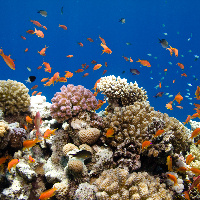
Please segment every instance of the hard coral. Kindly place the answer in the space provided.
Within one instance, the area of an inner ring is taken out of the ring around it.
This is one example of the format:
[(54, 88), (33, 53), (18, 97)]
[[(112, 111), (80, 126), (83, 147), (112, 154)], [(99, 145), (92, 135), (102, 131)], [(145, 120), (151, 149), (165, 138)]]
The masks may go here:
[(0, 121), (0, 137), (3, 137), (6, 133), (7, 135), (7, 133), (9, 129), (9, 128), (8, 124), (3, 121)]
[(67, 88), (64, 84), (61, 88), (61, 92), (57, 92), (52, 99), (52, 105), (50, 109), (51, 111), (51, 116), (56, 119), (60, 123), (71, 118), (76, 115), (80, 112), (86, 110), (86, 111), (90, 111), (94, 110), (97, 106), (97, 101), (95, 97), (91, 91), (87, 89), (80, 85), (76, 86), (69, 84), (68, 83)]
[(113, 75), (111, 76), (102, 77), (100, 81), (97, 85), (97, 89), (98, 89), (104, 94), (108, 97), (108, 101), (110, 105), (112, 105), (113, 109), (116, 106), (123, 106), (132, 105), (134, 102), (139, 101), (145, 101), (147, 98), (146, 91), (142, 88), (143, 87), (139, 88), (137, 82), (133, 83), (127, 83), (127, 79), (123, 78), (122, 80), (119, 76), (117, 78)]
[(29, 93), (28, 95), (29, 90), (23, 83), (15, 81), (8, 79), (7, 81), (3, 80), (0, 81), (0, 108), (4, 113), (4, 115), (13, 114), (19, 114), (20, 112), (24, 112), (28, 111), (30, 104), (30, 98)]

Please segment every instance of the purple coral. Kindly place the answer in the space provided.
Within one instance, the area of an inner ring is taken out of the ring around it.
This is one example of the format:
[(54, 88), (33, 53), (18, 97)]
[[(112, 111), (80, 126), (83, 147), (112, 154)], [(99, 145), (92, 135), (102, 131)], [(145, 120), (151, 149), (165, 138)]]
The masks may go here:
[(57, 92), (51, 100), (52, 104), (50, 108), (51, 114), (51, 116), (59, 122), (62, 122), (71, 118), (76, 115), (80, 112), (86, 110), (84, 111), (89, 111), (94, 110), (97, 106), (97, 101), (95, 97), (91, 91), (87, 89), (80, 85), (76, 86), (72, 84), (68, 84), (67, 87), (64, 84), (61, 88), (61, 92)]

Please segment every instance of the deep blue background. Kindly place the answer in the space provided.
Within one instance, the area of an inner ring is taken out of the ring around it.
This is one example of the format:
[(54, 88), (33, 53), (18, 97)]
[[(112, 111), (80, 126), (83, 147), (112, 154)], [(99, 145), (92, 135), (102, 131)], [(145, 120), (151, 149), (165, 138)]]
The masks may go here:
[[(16, 71), (10, 69), (0, 57), (0, 69), (1, 67), (0, 79), (5, 80), (10, 79), (22, 82), (30, 89), (35, 84), (39, 85), (36, 91), (41, 91), (46, 96), (49, 103), (55, 92), (59, 91), (63, 83), (58, 83), (54, 86), (44, 87), (40, 80), (45, 77), (51, 77), (56, 72), (60, 72), (60, 76), (64, 76), (64, 71), (69, 71), (73, 72), (81, 67), (81, 64), (86, 63), (91, 66), (84, 72), (74, 75), (66, 84), (82, 85), (89, 89), (93, 88), (96, 81), (101, 77), (104, 70), (108, 70), (105, 75), (113, 75), (125, 78), (130, 82), (137, 81), (140, 87), (146, 88), (151, 106), (164, 113), (165, 112), (183, 122), (189, 114), (192, 115), (194, 106), (188, 103), (199, 103), (194, 97), (195, 91), (200, 79), (199, 60), (195, 61), (194, 55), (200, 55), (199, 48), (200, 43), (199, 38), (199, 25), (200, 17), (199, 10), (200, 2), (196, 0), (191, 1), (187, 0), (178, 1), (170, 0), (114, 0), (110, 1), (104, 0), (99, 1), (89, 0), (50, 1), (44, 0), (25, 1), (1, 0), (0, 15), (0, 24), (1, 30), (0, 45), (6, 55), (11, 54), (11, 58), (15, 59)], [(170, 111), (165, 108), (166, 103), (172, 100), (179, 91), (184, 98), (180, 105), (183, 106), (183, 110), (176, 108), (177, 102), (173, 106), (174, 110)], [(171, 56), (158, 42), (158, 38), (167, 40), (171, 46), (179, 50), (179, 57)], [(101, 55), (102, 51), (101, 42), (98, 35), (105, 39), (107, 46), (114, 52), (110, 55), (106, 54)], [(39, 38), (35, 35), (30, 35), (25, 32), (36, 27), (44, 32), (44, 38)], [(52, 70), (51, 74), (44, 72), (44, 67), (38, 71), (36, 68), (42, 64), (43, 60), (51, 64)], [(151, 68), (145, 67), (136, 62), (138, 58), (148, 60), (151, 64)], [(165, 95), (159, 98), (154, 98), (155, 94), (162, 91), (174, 95), (172, 99)], [(39, 21), (43, 25), (47, 27), (47, 31), (32, 24), (30, 19)], [(92, 59), (103, 65), (99, 70), (93, 72)], [(45, 45), (49, 46), (45, 58), (36, 52), (40, 51)], [(31, 75), (38, 77), (34, 83), (25, 83), (25, 80)], [(130, 68), (136, 68), (141, 72), (139, 76), (133, 76), (130, 72)], [(49, 13), (46, 18), (37, 13), (38, 10), (45, 10)], [(185, 66), (184, 72), (175, 64), (179, 62), (183, 63)], [(124, 60), (123, 55), (132, 58), (134, 62), (131, 63)], [(193, 100), (188, 100), (185, 96), (187, 92), (186, 89), (190, 89), (190, 96)], [(58, 27), (60, 23), (68, 26), (68, 31)], [(155, 89), (162, 77), (162, 88)], [(126, 18), (126, 23), (122, 24), (118, 21), (122, 18)], [(76, 42), (82, 42), (85, 47), (80, 47)], [(86, 38), (91, 38), (95, 41), (91, 44)], [(181, 77), (182, 72), (187, 73), (188, 77)], [(65, 58), (70, 54), (74, 54), (74, 58)], [(82, 78), (83, 74), (88, 72), (89, 76)], [(103, 99), (103, 95), (98, 95), (96, 99)], [(21, 35), (26, 36), (26, 40), (21, 39)], [(194, 74), (199, 80), (195, 81), (193, 77)], [(108, 63), (108, 67), (103, 66), (106, 61)], [(27, 66), (31, 68), (31, 72), (27, 71)], [(165, 75), (164, 70), (165, 68), (169, 69)], [(61, 15), (61, 8), (63, 5), (63, 15)], [(130, 46), (126, 45), (127, 42), (133, 43)], [(191, 83), (193, 87), (189, 87), (187, 83)], [(28, 48), (28, 53), (23, 51)], [(176, 79), (174, 84), (171, 82)], [(147, 54), (153, 54), (149, 57)], [(191, 38), (189, 42), (187, 38)], [(171, 66), (168, 62), (172, 62)], [(124, 75), (121, 71), (125, 71)]]

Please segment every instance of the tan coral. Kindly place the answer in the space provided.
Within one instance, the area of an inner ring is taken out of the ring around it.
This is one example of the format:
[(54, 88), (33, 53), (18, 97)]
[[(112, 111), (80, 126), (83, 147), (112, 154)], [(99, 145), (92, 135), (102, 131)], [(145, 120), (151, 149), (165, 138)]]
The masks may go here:
[(91, 146), (90, 148), (90, 146), (86, 144), (83, 144), (79, 146), (79, 149), (82, 150), (86, 150), (92, 153), (93, 153), (93, 150)]
[(90, 144), (90, 145), (95, 143), (98, 139), (100, 135), (100, 130), (96, 128), (87, 128), (89, 129), (84, 129), (79, 131), (78, 134), (79, 139), (81, 143), (83, 143)]
[(0, 108), (4, 113), (4, 115), (13, 114), (17, 114), (21, 112), (25, 112), (28, 111), (30, 104), (30, 98), (29, 93), (28, 95), (29, 90), (23, 83), (15, 81), (8, 79), (7, 81), (3, 80), (0, 81)]
[(56, 188), (57, 189), (55, 195), (58, 200), (63, 200), (67, 199), (67, 196), (69, 192), (69, 186), (68, 181), (69, 180), (65, 179), (63, 181), (59, 183), (55, 183), (53, 186), (53, 188)]
[(83, 170), (83, 165), (82, 161), (81, 161), (77, 159), (72, 159), (74, 160), (69, 160), (68, 165), (68, 169), (71, 173), (76, 174), (78, 174), (82, 172)]
[(0, 137), (2, 137), (6, 134), (9, 129), (9, 128), (8, 124), (2, 121), (0, 121)]
[(63, 153), (66, 155), (68, 152), (73, 150), (76, 149), (78, 150), (78, 147), (71, 143), (66, 143), (68, 144), (64, 145), (63, 149)]

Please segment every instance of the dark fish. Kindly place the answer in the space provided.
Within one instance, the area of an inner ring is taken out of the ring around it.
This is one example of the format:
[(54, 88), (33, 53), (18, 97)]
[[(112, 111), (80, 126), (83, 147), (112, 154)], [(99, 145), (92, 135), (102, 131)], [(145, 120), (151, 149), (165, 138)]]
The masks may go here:
[(63, 14), (63, 5), (61, 9), (61, 14)]
[(47, 12), (44, 10), (39, 10), (37, 13), (41, 14), (43, 17), (47, 17)]
[(70, 155), (74, 155), (72, 156), (78, 159), (84, 159), (84, 160), (88, 159), (92, 157), (92, 153), (90, 151), (84, 150), (82, 150), (74, 154), (70, 154)]
[(168, 47), (168, 43), (165, 39), (161, 39), (161, 41), (159, 38), (159, 44), (160, 42), (163, 48), (167, 48)]
[(29, 76), (27, 80), (25, 80), (25, 81), (30, 83), (35, 81), (36, 79), (36, 77), (34, 76)]
[(123, 25), (125, 22), (125, 18), (122, 18), (118, 21), (121, 22)]
[(136, 69), (130, 69), (130, 71), (132, 74), (133, 75), (139, 75), (141, 73)]
[(159, 92), (154, 96), (152, 96), (157, 98), (158, 97), (162, 97), (164, 93), (165, 92)]
[(122, 71), (122, 74), (126, 73), (124, 72), (126, 71)]
[(199, 58), (195, 58), (194, 61), (197, 61), (198, 59)]

